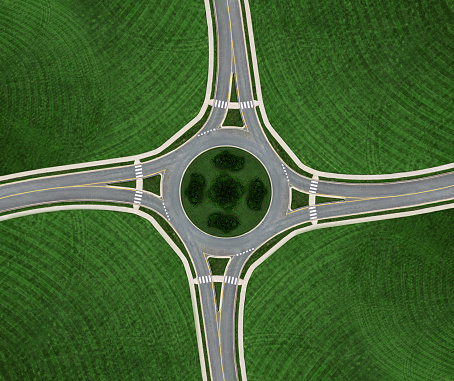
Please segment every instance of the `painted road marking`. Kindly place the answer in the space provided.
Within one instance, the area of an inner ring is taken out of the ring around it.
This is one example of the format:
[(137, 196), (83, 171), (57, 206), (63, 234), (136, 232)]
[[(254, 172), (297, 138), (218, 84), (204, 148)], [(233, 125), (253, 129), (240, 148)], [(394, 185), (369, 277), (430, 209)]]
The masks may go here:
[(170, 219), (166, 206), (164, 202), (162, 202), (163, 207), (166, 214), (167, 219), (170, 221)]
[(135, 172), (136, 178), (142, 178), (143, 176), (142, 169), (142, 165), (140, 164), (141, 165), (136, 165), (135, 168)]
[(198, 277), (199, 283), (200, 284), (211, 283), (212, 281), (211, 275), (207, 276), (200, 276)]
[(285, 167), (283, 163), (282, 166), (282, 167), (287, 180), (287, 182), (289, 182), (289, 178)]
[(309, 207), (310, 218), (311, 220), (316, 219), (317, 219), (317, 212), (315, 207), (313, 206), (311, 207)]
[(251, 251), (255, 250), (255, 248), (251, 248), (242, 252), (240, 252), (234, 255), (239, 256), (240, 256), (247, 253), (251, 252)]
[(251, 101), (243, 101), (245, 102), (240, 102), (240, 108), (242, 109), (246, 109), (253, 108), (253, 102)]
[(142, 194), (144, 192), (137, 190), (136, 189), (134, 196), (134, 204), (139, 204), (139, 205), (141, 204)]
[(311, 180), (310, 188), (309, 193), (314, 194), (316, 194), (317, 189), (318, 185), (318, 182), (313, 180)]
[(226, 276), (224, 282), (227, 284), (237, 285), (238, 279), (239, 278), (235, 278), (230, 276)]
[(206, 131), (197, 135), (198, 137), (203, 135), (207, 134), (216, 130), (216, 128), (213, 128), (213, 129)]
[(219, 100), (215, 100), (215, 107), (226, 109), (227, 109), (228, 105), (228, 102)]

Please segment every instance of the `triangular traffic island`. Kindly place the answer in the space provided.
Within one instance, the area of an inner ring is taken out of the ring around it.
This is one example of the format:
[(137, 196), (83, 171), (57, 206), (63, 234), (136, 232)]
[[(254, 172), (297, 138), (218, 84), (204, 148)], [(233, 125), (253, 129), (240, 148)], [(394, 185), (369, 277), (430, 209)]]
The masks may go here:
[(237, 89), (236, 84), (236, 79), (234, 74), (232, 77), (232, 83), (230, 95), (230, 102), (238, 103)]
[(345, 201), (345, 199), (341, 198), (335, 198), (319, 196), (316, 196), (316, 204), (323, 203), (329, 203)]
[(210, 267), (212, 275), (216, 276), (216, 275), (220, 276), (224, 275), (224, 273), (230, 259), (230, 257), (220, 258), (209, 257), (208, 260)]
[(229, 109), (226, 116), (222, 126), (223, 128), (228, 127), (237, 127), (242, 128), (244, 127), (244, 123), (239, 109)]
[(147, 177), (143, 179), (143, 190), (150, 192), (158, 196), (160, 196), (160, 192), (161, 176), (160, 174), (152, 176), (148, 177)]
[(135, 181), (131, 181), (116, 183), (110, 183), (107, 185), (112, 186), (123, 187), (132, 188), (136, 189), (136, 181), (134, 180)]
[(294, 188), (291, 188), (291, 210), (295, 210), (303, 207), (307, 207), (309, 204), (309, 194), (305, 193), (302, 192)]

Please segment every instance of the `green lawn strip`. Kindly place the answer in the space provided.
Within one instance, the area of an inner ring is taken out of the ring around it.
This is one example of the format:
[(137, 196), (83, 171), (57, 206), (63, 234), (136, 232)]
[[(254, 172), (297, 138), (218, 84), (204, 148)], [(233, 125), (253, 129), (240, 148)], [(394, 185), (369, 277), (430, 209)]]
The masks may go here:
[(296, 164), (282, 147), (277, 141), (271, 134), (265, 126), (262, 119), (261, 113), (259, 108), (256, 108), (256, 112), (264, 132), (269, 142), (278, 155), (285, 164), (296, 172), (305, 176), (309, 178), (313, 178), (313, 175), (303, 170), (299, 167)]
[(251, 0), (250, 5), (264, 102), (270, 122), (278, 133), (303, 163), (320, 171), (353, 174), (375, 174), (411, 171), (452, 163), (454, 140), (454, 89), (451, 69), (454, 65), (454, 55), (452, 49), (452, 12), (446, 0), (421, 0), (416, 10), (412, 1), (396, 2), (379, 0), (358, 6), (354, 2), (333, 0), (311, 1), (289, 0), (284, 7), (276, 1), (272, 4), (257, 0)]
[(230, 102), (238, 102), (237, 90), (236, 81), (236, 77), (234, 73), (232, 76), (232, 84), (230, 98)]
[[(1, 2), (0, 24), (16, 25), (14, 31), (0, 41), (2, 56), (10, 58), (3, 69), (8, 73), (0, 88), (1, 125), (0, 138), (3, 153), (0, 165), (0, 175), (41, 168), (134, 155), (159, 147), (197, 115), (204, 100), (208, 66), (208, 43), (206, 17), (204, 3), (197, 0), (188, 0), (181, 4), (170, 2), (163, 4), (146, 0), (125, 0), (121, 6), (107, 6), (102, 2), (72, 2), (68, 4), (57, 0), (51, 0), (44, 2)], [(43, 26), (43, 14), (52, 15)]]
[(218, 310), (219, 310), (220, 306), (220, 304), (222, 289), (223, 283), (219, 282), (215, 282), (212, 284), (214, 284), (216, 300), (216, 302)]
[(403, 208), (398, 209), (394, 209), (386, 211), (366, 213), (348, 216), (338, 217), (335, 218), (319, 219), (319, 223), (323, 223), (334, 222), (343, 220), (347, 220), (365, 217), (377, 216), (382, 215), (399, 213), (403, 212), (419, 210), (441, 205), (452, 204), (454, 201), (452, 198), (451, 200), (447, 200), (439, 202), (436, 202), (419, 206)]
[(236, 361), (238, 377), (238, 381), (242, 381), (241, 370), (240, 365), (238, 341), (238, 324), (239, 308), (239, 304), (241, 289), (241, 285), (238, 285), (237, 288), (236, 300), (235, 317), (235, 343)]
[(427, 174), (420, 175), (407, 177), (404, 178), (392, 179), (366, 180), (357, 180), (341, 179), (337, 179), (320, 177), (321, 180), (328, 181), (338, 182), (353, 183), (382, 183), (399, 182), (411, 180), (415, 179), (426, 178), (433, 176), (435, 176), (446, 173), (450, 173), (454, 171), (453, 170), (452, 168), (444, 170), (435, 172)]
[(309, 205), (309, 194), (305, 193), (299, 191), (294, 188), (292, 188), (291, 199), (291, 208), (292, 210), (301, 208)]
[(207, 120), (211, 112), (212, 106), (208, 106), (206, 111), (203, 117), (193, 126), (168, 147), (158, 154), (147, 158), (142, 159), (142, 162), (148, 161), (164, 155), (172, 151), (181, 146), (193, 137), (194, 137), (199, 130), (203, 127)]
[(186, 273), (177, 255), (170, 255), (165, 241), (147, 222), (137, 216), (103, 211), (65, 211), (57, 213), (27, 216), (17, 220), (3, 221), (0, 225), (2, 244), (0, 248), (0, 268), (2, 279), (0, 311), (2, 346), (2, 376), (6, 379), (24, 380), (28, 379), (65, 380), (89, 379), (94, 380), (151, 379), (182, 380), (182, 374), (190, 375), (189, 379), (201, 379), (193, 312)]
[(258, 259), (268, 251), (287, 235), (293, 231), (311, 225), (311, 223), (306, 223), (299, 225), (289, 229), (277, 235), (270, 239), (256, 250), (254, 252), (248, 259), (244, 265), (242, 269), (240, 278), (244, 278), (250, 266), (255, 263)]
[(82, 172), (87, 172), (100, 169), (107, 169), (111, 168), (124, 166), (133, 165), (134, 163), (132, 160), (131, 162), (127, 162), (107, 165), (90, 167), (82, 168), (78, 168), (70, 170), (52, 172), (39, 174), (28, 176), (12, 179), (1, 181), (0, 184), (1, 185), (9, 183), (27, 180), (44, 177), (61, 175)]
[(86, 201), (82, 201), (78, 202), (62, 202), (43, 204), (16, 209), (0, 213), (0, 216), (2, 216), (19, 212), (44, 208), (56, 206), (80, 205), (101, 205), (118, 206), (130, 208), (134, 207), (130, 204), (120, 203), (108, 202)]
[(217, 53), (218, 49), (217, 44), (217, 40), (216, 19), (213, 5), (211, 2), (210, 7), (212, 21), (213, 35), (213, 44), (214, 50), (213, 57), (214, 55), (213, 66), (213, 75), (212, 79), (213, 79), (210, 99), (214, 99), (216, 87), (215, 84), (216, 84), (217, 72)]
[(225, 258), (217, 258), (211, 257), (208, 259), (211, 271), (213, 275), (224, 275), (225, 270), (227, 265), (228, 264), (230, 259), (229, 257)]
[(209, 361), (208, 354), (208, 347), (207, 349), (205, 334), (204, 329), (203, 314), (202, 312), (200, 298), (198, 289), (199, 285), (195, 285), (197, 304), (199, 318), (199, 322), (201, 331), (201, 335), (203, 344), (203, 350), (205, 362), (206, 371), (208, 378), (210, 375)]
[(335, 202), (344, 201), (344, 199), (336, 198), (325, 197), (319, 196), (317, 194), (316, 199), (316, 203), (322, 203)]
[(178, 235), (167, 221), (162, 216), (155, 212), (149, 209), (141, 206), (139, 210), (144, 212), (148, 214), (153, 217), (156, 221), (172, 240), (182, 252), (188, 261), (189, 265), (190, 265), (192, 277), (195, 278), (195, 270), (194, 272), (192, 261), (183, 243)]
[(114, 186), (123, 187), (134, 188), (135, 190), (136, 186), (136, 182), (135, 180), (133, 181), (124, 182), (116, 183), (110, 183), (107, 185)]
[(239, 109), (229, 109), (223, 123), (223, 126), (227, 126), (232, 127), (230, 126), (239, 127), (243, 127), (244, 123)]
[[(241, 235), (245, 233), (257, 225), (263, 218), (268, 208), (271, 198), (271, 191), (265, 197), (261, 211), (250, 210), (247, 205), (247, 194), (243, 195), (237, 207), (232, 211), (226, 212), (210, 201), (206, 191), (202, 202), (195, 206), (191, 205), (184, 193), (188, 186), (192, 173), (202, 174), (206, 178), (207, 191), (220, 172), (213, 164), (211, 160), (218, 154), (225, 151), (226, 147), (220, 147), (205, 152), (197, 157), (191, 164), (186, 171), (182, 181), (181, 191), (182, 193), (182, 202), (186, 213), (193, 223), (202, 230), (210, 234), (224, 237)], [(270, 181), (266, 171), (260, 162), (256, 158), (244, 151), (239, 149), (229, 147), (228, 150), (234, 154), (246, 158), (246, 162), (244, 169), (237, 171), (227, 171), (230, 175), (248, 187), (250, 182), (258, 177), (263, 181), (267, 189), (271, 190)], [(228, 233), (224, 233), (220, 230), (208, 227), (208, 222), (209, 216), (217, 212), (220, 212), (226, 215), (232, 215), (238, 217), (240, 221), (240, 226)]]
[(251, 54), (250, 49), (249, 37), (247, 25), (246, 15), (245, 11), (244, 2), (240, 0), (242, 14), (243, 24), (245, 39), (246, 47), (248, 58), (249, 69), (251, 80), (252, 92), (254, 100), (258, 99), (257, 98), (256, 92), (255, 79), (253, 71)]
[(155, 194), (159, 196), (160, 196), (161, 175), (155, 175), (153, 176), (144, 178), (143, 181), (143, 188), (144, 190)]
[(419, 216), (311, 231), (293, 238), (256, 269), (248, 284), (244, 317), (244, 345), (248, 376), (252, 380), (369, 380), (392, 381), (415, 380), (441, 380), (451, 378), (454, 370), (452, 302), (452, 276), (454, 272), (453, 237), (454, 212), (450, 210)]

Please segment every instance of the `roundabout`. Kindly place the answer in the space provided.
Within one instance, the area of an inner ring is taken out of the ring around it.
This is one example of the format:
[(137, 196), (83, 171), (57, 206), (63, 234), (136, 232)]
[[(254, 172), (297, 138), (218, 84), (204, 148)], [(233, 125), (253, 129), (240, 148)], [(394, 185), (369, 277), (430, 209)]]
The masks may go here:
[(240, 236), (252, 230), (259, 225), (267, 213), (271, 202), (271, 183), (269, 175), (262, 163), (253, 154), (238, 148), (225, 146), (211, 149), (203, 152), (191, 161), (186, 169), (181, 183), (180, 196), (184, 211), (189, 220), (200, 230), (212, 236), (224, 238)]

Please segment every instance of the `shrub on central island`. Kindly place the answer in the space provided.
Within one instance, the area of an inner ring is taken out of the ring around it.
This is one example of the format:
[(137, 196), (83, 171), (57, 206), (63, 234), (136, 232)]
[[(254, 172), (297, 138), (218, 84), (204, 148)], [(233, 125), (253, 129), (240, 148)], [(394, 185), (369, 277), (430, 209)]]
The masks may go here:
[(241, 199), (245, 191), (245, 188), (243, 184), (232, 176), (226, 173), (222, 173), (217, 176), (208, 191), (208, 199), (215, 204), (226, 211), (232, 211), (237, 205)]

